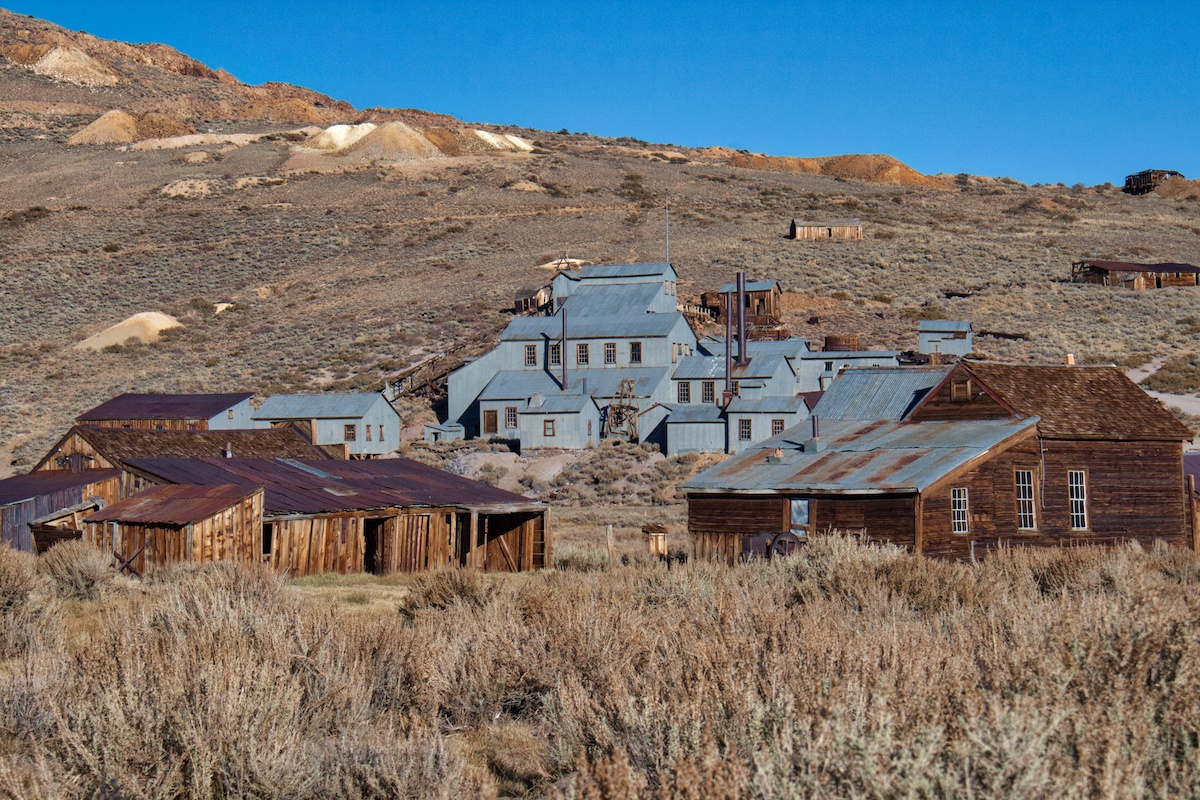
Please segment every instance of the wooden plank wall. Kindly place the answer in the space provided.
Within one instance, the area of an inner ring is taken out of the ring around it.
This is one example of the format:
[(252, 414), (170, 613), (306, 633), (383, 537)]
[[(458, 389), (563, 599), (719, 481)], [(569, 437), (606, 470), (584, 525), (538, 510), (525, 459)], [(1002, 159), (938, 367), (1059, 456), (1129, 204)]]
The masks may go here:
[(106, 479), (87, 484), (81, 487), (63, 489), (0, 508), (0, 541), (15, 549), (27, 552), (34, 552), (34, 545), (29, 525), (32, 521), (78, 504), (93, 496), (98, 496), (107, 504), (115, 503), (119, 498), (119, 478), (114, 476)]
[(756, 497), (731, 494), (691, 494), (688, 498), (688, 528), (695, 558), (722, 561), (732, 564), (739, 557), (742, 539), (764, 531), (779, 532), (789, 528), (789, 502), (783, 497)]
[(82, 424), (96, 427), (111, 428), (125, 428), (137, 430), (172, 430), (176, 431), (203, 430), (208, 430), (208, 419), (121, 419), (119, 420), (102, 420), (86, 421)]
[[(55, 453), (55, 457), (48, 458), (45, 463), (39, 467), (37, 471), (55, 471), (71, 469), (70, 456), (74, 455), (80, 457), (75, 459), (75, 463), (86, 468), (112, 468), (116, 466), (102, 456), (87, 442), (77, 433), (71, 433), (59, 447), (59, 452)], [(68, 456), (68, 463), (62, 466), (56, 463), (56, 456)], [(92, 460), (86, 460), (89, 456)]]

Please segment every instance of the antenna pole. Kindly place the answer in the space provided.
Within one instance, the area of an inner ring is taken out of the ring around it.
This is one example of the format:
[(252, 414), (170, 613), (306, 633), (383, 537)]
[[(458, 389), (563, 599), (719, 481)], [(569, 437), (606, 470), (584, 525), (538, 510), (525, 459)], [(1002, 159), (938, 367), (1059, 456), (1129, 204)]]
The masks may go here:
[(665, 234), (665, 257), (666, 263), (670, 264), (669, 235), (669, 199), (666, 200), (665, 219), (665, 225), (666, 229)]

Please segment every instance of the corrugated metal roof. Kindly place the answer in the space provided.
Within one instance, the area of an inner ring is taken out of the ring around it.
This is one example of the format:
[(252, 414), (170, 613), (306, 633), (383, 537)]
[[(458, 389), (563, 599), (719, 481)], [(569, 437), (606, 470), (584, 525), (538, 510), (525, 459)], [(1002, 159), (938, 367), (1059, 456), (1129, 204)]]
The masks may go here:
[(252, 396), (252, 391), (222, 394), (122, 394), (76, 417), (79, 422), (110, 420), (137, 419), (209, 419), (225, 411)]
[[(682, 486), (685, 490), (700, 491), (869, 494), (918, 492), (1011, 438), (1033, 435), (1037, 419), (986, 420), (910, 423), (882, 420), (822, 421), (821, 435), (828, 447), (820, 452), (803, 452), (802, 445), (810, 432), (808, 426), (798, 426), (697, 475)], [(780, 463), (769, 463), (766, 458), (778, 448), (782, 451)]]
[(1106, 271), (1157, 273), (1188, 273), (1195, 274), (1200, 273), (1200, 267), (1184, 263), (1151, 263), (1147, 264), (1113, 261), (1085, 261), (1079, 262), (1083, 265)]
[(724, 378), (724, 358), (716, 356), (688, 356), (679, 360), (672, 375), (673, 379), (684, 380), (698, 380)]
[(260, 491), (261, 487), (235, 484), (218, 485), (174, 485), (152, 486), (122, 501), (100, 510), (84, 518), (84, 522), (107, 522), (112, 521), (136, 524), (182, 526), (219, 514)]
[(1012, 365), (971, 361), (960, 363), (961, 367), (994, 392), (1020, 414), (1041, 417), (1040, 432), (1043, 437), (1063, 439), (1185, 441), (1193, 439), (1194, 433), (1180, 422), (1157, 401), (1129, 379), (1120, 368), (1113, 366)]
[[(657, 283), (582, 285), (573, 290), (563, 304), (568, 313), (568, 333), (573, 326), (574, 321), (586, 317), (624, 317), (637, 314), (645, 314), (651, 309), (655, 301), (663, 292), (662, 285)], [(557, 316), (558, 323), (561, 330), (561, 316)]]
[(770, 397), (755, 399), (736, 397), (731, 401), (727, 409), (730, 413), (794, 413), (808, 410), (804, 398), (797, 396), (790, 397)]
[[(599, 317), (576, 315), (568, 316), (567, 331), (568, 339), (589, 339), (667, 336), (684, 317), (677, 312), (661, 313), (648, 313), (642, 311)], [(500, 339), (504, 341), (559, 341), (562, 333), (562, 318), (558, 315), (551, 317), (520, 317), (512, 320), (501, 334)]]
[(971, 332), (971, 321), (941, 320), (922, 320), (919, 324), (918, 332)]
[(382, 397), (380, 393), (328, 393), (326, 394), (279, 394), (270, 396), (253, 415), (253, 419), (262, 420), (348, 419), (359, 418), (367, 414)]
[[(805, 353), (809, 352), (807, 339), (800, 337), (794, 337), (789, 339), (779, 340), (752, 340), (747, 342), (748, 353), (752, 356), (759, 355), (780, 355), (790, 358), (796, 358)], [(714, 357), (724, 358), (725, 341), (723, 336), (709, 335), (700, 340), (698, 344), (699, 348)]]
[(675, 406), (666, 420), (666, 424), (707, 423), (719, 423), (724, 424), (721, 409), (711, 404), (702, 405), (679, 405)]
[(576, 394), (574, 395), (560, 395), (542, 396), (540, 404), (536, 405), (529, 403), (522, 409), (523, 413), (532, 414), (573, 414), (585, 409), (590, 405), (595, 405), (592, 396)]
[(896, 350), (887, 350), (885, 351), (810, 351), (799, 355), (800, 360), (813, 361), (836, 359), (840, 360), (896, 358), (900, 352)]
[[(208, 431), (159, 431), (79, 426), (72, 429), (64, 439), (76, 434), (93, 447), (99, 455), (112, 462), (119, 464), (131, 458), (197, 457), (221, 457), (228, 446), (237, 457), (258, 458), (286, 457), (312, 459), (325, 459), (334, 457), (315, 445), (301, 432), (291, 425), (266, 429), (239, 429)], [(42, 463), (50, 461), (58, 454), (56, 449), (46, 456)]]
[(614, 397), (618, 393), (621, 380), (626, 379), (633, 380), (636, 395), (644, 397), (649, 396), (668, 377), (669, 369), (664, 367), (643, 367), (639, 368), (594, 368), (568, 370), (568, 385), (566, 391), (561, 390), (559, 384), (561, 373), (553, 375), (542, 370), (514, 370), (498, 372), (480, 394), (480, 400), (514, 400), (525, 399), (537, 392), (547, 397), (557, 395), (583, 395), (583, 383), (587, 382), (587, 395), (598, 397)]
[(270, 515), (335, 513), (341, 511), (359, 511), (397, 507), (452, 507), (490, 509), (495, 513), (511, 510), (528, 510), (543, 507), (537, 501), (406, 459), (382, 459), (351, 461), (300, 461), (285, 459), (207, 459), (136, 459), (129, 463), (138, 470), (170, 483), (211, 485), (232, 484), (265, 487), (264, 510)]
[(565, 276), (575, 280), (594, 278), (611, 278), (632, 277), (665, 276), (672, 266), (666, 262), (651, 262), (645, 263), (614, 265), (592, 265), (583, 267), (579, 272), (563, 272)]
[(880, 366), (849, 368), (843, 370), (824, 393), (813, 412), (822, 420), (898, 420), (904, 418), (934, 386), (940, 383), (953, 367), (902, 367)]
[(116, 477), (121, 473), (115, 469), (90, 469), (77, 472), (71, 472), (63, 470), (49, 470), (14, 476), (0, 481), (0, 506), (24, 501), (38, 496), (76, 487), (81, 488), (88, 485)]
[[(778, 285), (777, 280), (770, 280), (756, 281), (748, 280), (746, 283), (746, 292), (757, 292), (768, 291)], [(724, 284), (719, 291), (723, 294), (732, 292), (736, 294), (737, 288), (736, 282)]]

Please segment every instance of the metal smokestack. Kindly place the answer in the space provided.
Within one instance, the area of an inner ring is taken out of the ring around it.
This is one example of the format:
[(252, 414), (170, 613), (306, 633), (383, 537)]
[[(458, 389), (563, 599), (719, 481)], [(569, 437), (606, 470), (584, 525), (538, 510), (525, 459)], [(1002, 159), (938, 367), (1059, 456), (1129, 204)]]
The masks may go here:
[(725, 378), (725, 383), (722, 407), (727, 406), (732, 394), (732, 304), (733, 298), (732, 293), (725, 293), (723, 296), (725, 304)]
[(562, 334), (560, 350), (560, 357), (562, 372), (562, 390), (567, 391), (568, 369), (568, 357), (567, 318), (567, 308), (565, 304), (559, 309), (562, 317)]
[(738, 366), (745, 366), (749, 361), (746, 350), (746, 316), (745, 312), (746, 300), (745, 273), (740, 271), (737, 274), (738, 332)]

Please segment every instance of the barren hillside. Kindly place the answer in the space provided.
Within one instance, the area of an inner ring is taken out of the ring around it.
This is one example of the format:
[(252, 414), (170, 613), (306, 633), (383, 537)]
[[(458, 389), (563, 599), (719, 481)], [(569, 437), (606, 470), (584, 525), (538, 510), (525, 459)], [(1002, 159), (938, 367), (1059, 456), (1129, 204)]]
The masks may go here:
[[(1138, 294), (1065, 283), (1072, 261), (1083, 257), (1196, 262), (1200, 241), (1195, 195), (1128, 197), (1110, 187), (1027, 186), (1007, 179), (922, 176), (885, 155), (785, 160), (714, 148), (693, 150), (622, 139), (467, 124), (423, 112), (360, 110), (291, 86), (247, 87), (163, 46), (114, 44), (0, 11), (0, 268), (3, 272), (0, 346), (0, 475), (28, 464), (77, 413), (119, 392), (376, 388), (409, 364), (464, 341), (489, 338), (504, 323), (515, 290), (547, 283), (552, 274), (536, 266), (564, 254), (600, 263), (662, 258), (664, 204), (671, 202), (671, 252), (685, 295), (713, 288), (739, 268), (787, 287), (792, 330), (818, 340), (827, 333), (857, 332), (865, 345), (913, 348), (919, 317), (972, 318), (977, 329), (1022, 335), (1019, 339), (978, 338), (980, 352), (1015, 359), (1147, 360), (1193, 346), (1200, 290), (1172, 289)], [(152, 344), (79, 351), (77, 342), (143, 311), (167, 313), (183, 323)], [(793, 242), (783, 238), (791, 218), (862, 218), (867, 237), (861, 242)], [(118, 110), (136, 133), (120, 142), (67, 144), (105, 114)], [(361, 136), (324, 128), (379, 123)]]

